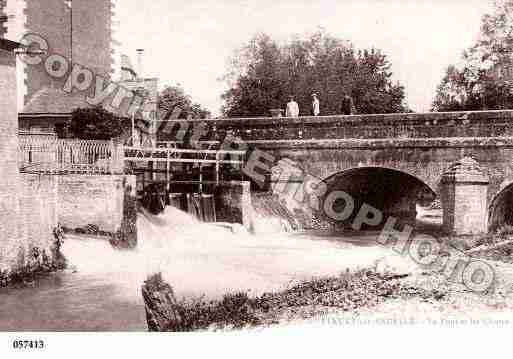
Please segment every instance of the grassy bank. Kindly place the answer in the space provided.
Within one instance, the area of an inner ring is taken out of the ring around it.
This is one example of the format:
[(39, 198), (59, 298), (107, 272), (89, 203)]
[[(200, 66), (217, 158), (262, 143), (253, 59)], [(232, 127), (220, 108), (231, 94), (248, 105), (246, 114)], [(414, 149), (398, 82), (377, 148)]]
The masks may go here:
[(447, 239), (446, 243), (450, 244), (453, 247), (464, 252), (468, 255), (475, 258), (479, 258), (507, 263), (513, 263), (513, 226), (506, 225), (496, 230), (495, 232), (477, 236), (470, 236)]
[[(163, 310), (156, 310), (155, 305), (148, 298), (153, 296), (146, 295), (145, 300), (147, 307), (151, 307), (150, 312), (164, 313), (168, 318), (167, 322), (160, 320), (160, 328), (150, 325), (151, 330), (174, 331), (188, 331), (211, 330), (227, 328), (238, 329), (266, 325), (270, 325), (292, 320), (312, 318), (329, 310), (350, 311), (365, 307), (372, 307), (386, 300), (395, 298), (406, 299), (415, 297), (425, 299), (441, 300), (447, 294), (438, 290), (429, 290), (405, 284), (400, 276), (389, 276), (376, 273), (370, 270), (361, 270), (354, 272), (346, 272), (338, 276), (307, 281), (298, 284), (282, 292), (268, 293), (256, 298), (250, 298), (244, 293), (228, 294), (218, 301), (207, 301), (201, 298), (176, 301)], [(155, 298), (168, 298), (173, 296), (171, 287), (164, 283), (158, 274), (144, 283), (148, 292), (161, 292)]]

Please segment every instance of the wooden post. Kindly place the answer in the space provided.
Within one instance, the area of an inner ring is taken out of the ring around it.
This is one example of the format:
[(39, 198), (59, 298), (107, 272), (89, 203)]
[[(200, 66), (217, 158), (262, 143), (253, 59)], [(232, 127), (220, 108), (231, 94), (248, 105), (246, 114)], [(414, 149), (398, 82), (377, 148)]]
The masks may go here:
[(203, 193), (203, 175), (202, 171), (203, 167), (201, 163), (199, 163), (199, 183), (200, 181), (199, 188), (199, 193)]
[(183, 327), (183, 319), (179, 311), (180, 304), (176, 299), (172, 287), (163, 280), (160, 273), (147, 278), (142, 287), (142, 294), (145, 306), (147, 323), (149, 331), (154, 332), (160, 332), (169, 331), (171, 332), (184, 331), (188, 328)]
[(167, 149), (167, 153), (166, 170), (166, 184), (168, 192), (170, 191), (170, 153), (169, 149)]
[(117, 158), (117, 154), (116, 149), (114, 145), (114, 141), (111, 139), (109, 144), (110, 148), (110, 156), (111, 154), (110, 162), (110, 166), (109, 173), (113, 174), (115, 171), (118, 159)]
[(240, 181), (244, 181), (244, 174), (243, 169), (246, 161), (245, 156), (245, 154), (241, 155), (238, 158), (240, 162), (239, 165)]
[(142, 191), (146, 190), (145, 189), (146, 172), (146, 168), (143, 167), (142, 174)]
[(216, 170), (215, 168), (216, 174), (216, 184), (219, 184), (220, 180), (220, 170), (219, 157), (219, 153), (216, 153)]

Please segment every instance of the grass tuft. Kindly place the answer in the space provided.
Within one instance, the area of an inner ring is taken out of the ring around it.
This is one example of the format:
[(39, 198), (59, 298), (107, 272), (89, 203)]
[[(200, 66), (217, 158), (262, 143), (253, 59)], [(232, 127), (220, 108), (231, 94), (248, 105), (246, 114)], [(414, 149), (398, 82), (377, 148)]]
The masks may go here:
[(221, 300), (209, 301), (204, 298), (184, 299), (179, 302), (173, 307), (180, 319), (180, 323), (172, 323), (177, 325), (169, 325), (168, 328), (177, 328), (181, 331), (192, 331), (225, 328), (238, 329), (276, 323), (286, 314), (301, 312), (308, 313), (306, 317), (311, 317), (329, 308), (335, 308), (341, 311), (349, 311), (364, 307), (371, 307), (387, 299), (419, 297), (425, 299), (441, 300), (446, 294), (439, 291), (422, 289), (403, 284), (398, 277), (378, 274), (370, 270), (362, 270), (354, 272), (345, 272), (336, 277), (314, 279), (302, 282), (284, 291), (272, 293), (266, 293), (256, 298), (251, 298), (245, 293), (226, 294)]

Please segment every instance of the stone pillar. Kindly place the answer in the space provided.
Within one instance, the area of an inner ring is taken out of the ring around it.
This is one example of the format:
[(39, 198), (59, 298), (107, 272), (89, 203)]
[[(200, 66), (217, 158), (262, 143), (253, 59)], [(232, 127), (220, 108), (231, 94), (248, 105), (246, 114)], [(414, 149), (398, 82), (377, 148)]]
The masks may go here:
[(461, 160), (450, 167), (449, 170), (442, 175), (441, 186), (441, 197), (443, 208), (443, 225), (446, 233), (456, 235), (463, 235), (487, 233), (487, 191), (489, 182), (489, 178), (479, 166), (478, 162), (470, 157), (466, 157)]
[(242, 224), (248, 232), (252, 233), (254, 231), (253, 218), (253, 209), (251, 195), (250, 182), (246, 181), (241, 183), (242, 187), (241, 201), (242, 219)]

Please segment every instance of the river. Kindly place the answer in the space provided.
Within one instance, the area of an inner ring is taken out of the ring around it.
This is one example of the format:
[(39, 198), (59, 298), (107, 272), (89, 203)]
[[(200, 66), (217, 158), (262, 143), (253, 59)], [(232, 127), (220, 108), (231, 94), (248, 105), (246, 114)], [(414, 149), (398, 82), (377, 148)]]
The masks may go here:
[(375, 245), (375, 233), (340, 236), (325, 236), (310, 234), (267, 233), (254, 236), (242, 233), (233, 234), (225, 228), (202, 224), (174, 209), (168, 208), (162, 216), (140, 215), (138, 222), (139, 236), (138, 250), (127, 252), (113, 250), (106, 241), (70, 236), (64, 243), (63, 252), (72, 266), (70, 270), (45, 276), (28, 286), (0, 290), (0, 331), (146, 331), (146, 325), (144, 307), (140, 293), (141, 284), (148, 275), (157, 272), (162, 272), (165, 280), (172, 284), (178, 298), (204, 295), (215, 299), (227, 292), (246, 291), (251, 295), (258, 295), (266, 291), (281, 290), (296, 281), (324, 275), (333, 275), (348, 268), (353, 269), (372, 266), (380, 259), (390, 254), (390, 249)]

